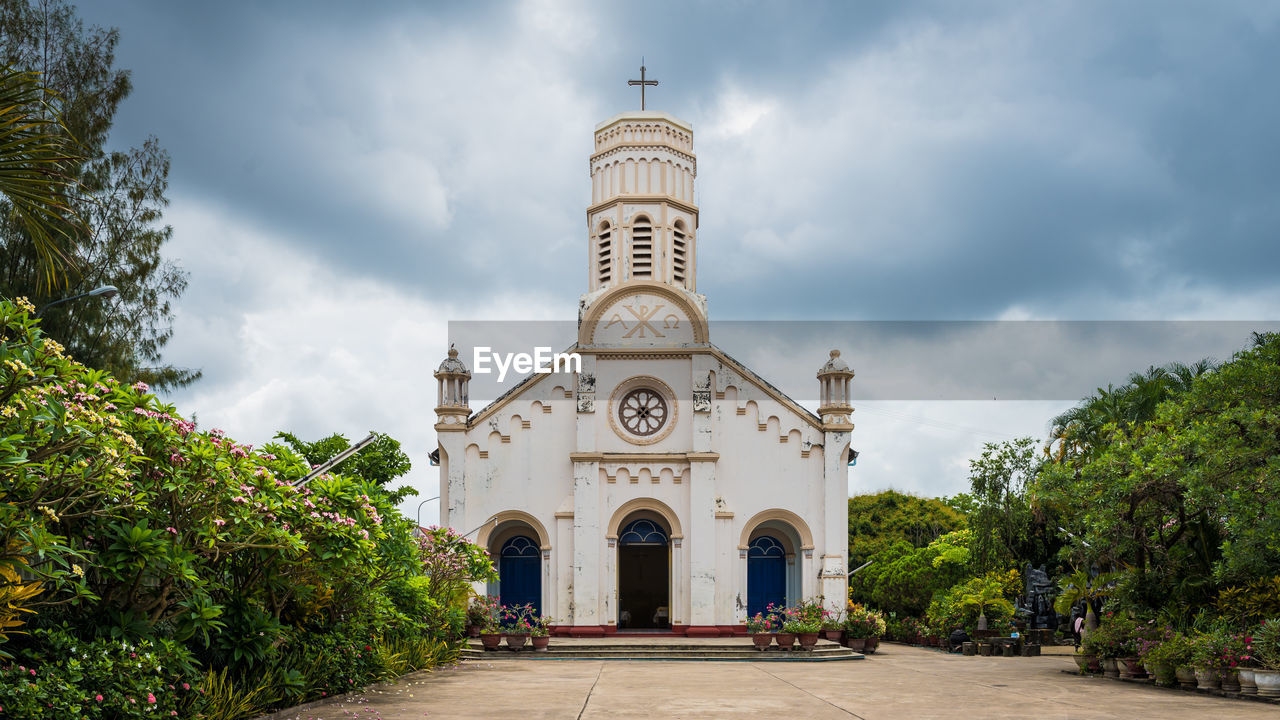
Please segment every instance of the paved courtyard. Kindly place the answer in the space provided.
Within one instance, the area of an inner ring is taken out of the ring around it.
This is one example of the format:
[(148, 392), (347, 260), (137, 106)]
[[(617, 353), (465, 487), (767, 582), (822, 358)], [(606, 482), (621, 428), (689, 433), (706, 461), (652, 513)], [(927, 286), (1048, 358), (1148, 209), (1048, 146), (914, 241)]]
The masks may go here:
[(275, 716), (303, 720), (400, 720), (430, 718), (638, 718), (815, 718), (961, 718), (1272, 718), (1280, 717), (1280, 706), (1193, 694), (1109, 680), (1072, 677), (1060, 671), (1075, 667), (1068, 655), (1027, 658), (965, 657), (891, 644), (866, 660), (822, 663), (532, 661), (469, 661), (455, 668), (407, 676), (398, 684), (372, 688), (365, 693)]

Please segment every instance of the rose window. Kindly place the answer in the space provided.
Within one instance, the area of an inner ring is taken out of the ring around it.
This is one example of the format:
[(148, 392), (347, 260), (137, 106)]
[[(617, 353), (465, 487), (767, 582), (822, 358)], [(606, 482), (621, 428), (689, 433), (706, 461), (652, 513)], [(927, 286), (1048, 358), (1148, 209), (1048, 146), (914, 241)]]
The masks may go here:
[(663, 396), (651, 389), (643, 388), (626, 393), (619, 405), (618, 415), (621, 423), (626, 430), (636, 436), (649, 436), (661, 429), (668, 417), (667, 403)]

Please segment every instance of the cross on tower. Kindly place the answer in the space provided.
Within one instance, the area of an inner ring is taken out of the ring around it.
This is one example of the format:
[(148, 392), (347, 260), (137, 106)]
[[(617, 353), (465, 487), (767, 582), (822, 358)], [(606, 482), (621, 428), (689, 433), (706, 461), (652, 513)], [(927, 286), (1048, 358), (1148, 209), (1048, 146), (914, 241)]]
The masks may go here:
[(642, 110), (646, 109), (645, 106), (645, 86), (657, 86), (660, 82), (656, 80), (646, 80), (645, 77), (646, 69), (642, 63), (641, 72), (641, 80), (628, 80), (628, 86), (641, 86), (642, 106)]

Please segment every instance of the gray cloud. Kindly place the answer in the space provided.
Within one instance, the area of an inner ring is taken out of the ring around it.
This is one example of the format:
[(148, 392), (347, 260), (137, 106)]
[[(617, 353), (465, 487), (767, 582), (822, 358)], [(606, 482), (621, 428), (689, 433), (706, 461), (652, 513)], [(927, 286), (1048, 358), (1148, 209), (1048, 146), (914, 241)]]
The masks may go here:
[[(649, 3), (638, 20), (634, 4), (556, 3), (419, 5), (294, 2), (255, 4), (84, 3), (87, 22), (121, 27), (119, 64), (133, 71), (135, 93), (121, 108), (112, 141), (132, 146), (154, 133), (172, 154), (173, 253), (192, 272), (168, 360), (207, 369), (205, 381), (172, 399), (250, 441), (283, 427), (361, 432), (372, 425), (411, 440), (421, 469), (433, 438), (419, 410), (434, 401), (428, 373), (444, 351), (447, 319), (571, 319), (582, 285), (588, 157), (593, 124), (638, 102), (626, 84), (642, 55), (660, 82), (651, 104), (694, 123), (699, 161), (699, 284), (716, 319), (1274, 319), (1280, 296), (1275, 270), (1280, 264), (1280, 96), (1270, 90), (1280, 59), (1280, 8), (1272, 3), (832, 3), (804, 4)], [(954, 492), (961, 442), (929, 454), (902, 446), (902, 417), (870, 414), (859, 430), (904, 454), (884, 463), (901, 486)], [(974, 426), (1040, 432), (1045, 406), (1010, 413), (966, 405)], [(872, 345), (854, 362), (867, 397), (899, 397)], [(1076, 369), (1073, 388), (1119, 382), (1117, 361)], [(1208, 343), (1129, 367), (1222, 353)], [(961, 426), (960, 405), (934, 408)], [(435, 479), (419, 469), (415, 481), (428, 488)]]

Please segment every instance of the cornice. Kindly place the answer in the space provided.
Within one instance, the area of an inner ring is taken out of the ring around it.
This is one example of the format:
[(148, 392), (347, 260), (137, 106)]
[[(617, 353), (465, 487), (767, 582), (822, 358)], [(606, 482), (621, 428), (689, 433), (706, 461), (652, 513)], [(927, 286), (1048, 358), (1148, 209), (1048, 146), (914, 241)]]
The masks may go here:
[(617, 194), (606, 200), (588, 207), (586, 212), (589, 221), (592, 215), (609, 207), (627, 203), (665, 203), (691, 214), (696, 218), (699, 211), (697, 206), (680, 200), (673, 196), (662, 194)]
[(600, 151), (593, 154), (589, 157), (589, 164), (593, 165), (599, 159), (628, 150), (642, 150), (651, 149), (669, 152), (692, 165), (692, 169), (696, 178), (696, 156), (689, 152), (666, 143), (644, 142), (622, 142), (611, 145)]

